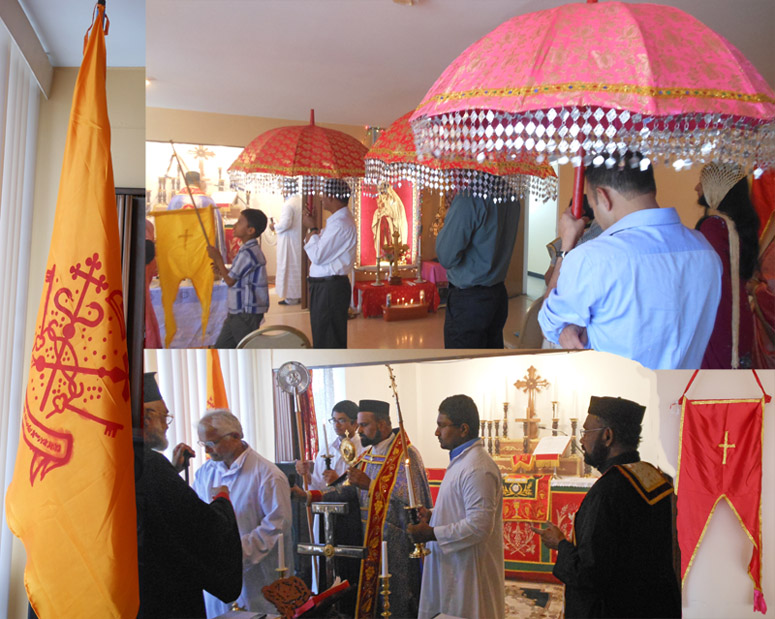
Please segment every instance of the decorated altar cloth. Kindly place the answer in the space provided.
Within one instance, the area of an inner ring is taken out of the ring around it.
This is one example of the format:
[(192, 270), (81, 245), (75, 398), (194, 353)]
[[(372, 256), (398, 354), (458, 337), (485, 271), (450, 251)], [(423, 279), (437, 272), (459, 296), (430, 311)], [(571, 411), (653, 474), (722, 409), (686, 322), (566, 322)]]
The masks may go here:
[[(506, 579), (548, 582), (560, 582), (551, 575), (557, 553), (541, 544), (539, 536), (532, 531), (531, 527), (550, 521), (561, 529), (567, 538), (571, 538), (573, 521), (583, 498), (597, 478), (568, 477), (552, 480), (550, 475), (504, 475), (503, 480), (504, 564)], [(426, 469), (434, 504), (446, 469)]]
[(382, 286), (373, 286), (371, 282), (355, 282), (353, 290), (353, 305), (361, 308), (361, 312), (364, 317), (382, 316), (382, 305), (386, 304), (387, 293), (391, 294), (391, 302), (395, 305), (403, 301), (407, 303), (411, 302), (420, 303), (420, 292), (424, 291), (425, 301), (429, 303), (429, 311), (436, 311), (440, 302), (440, 298), (435, 284), (431, 282), (416, 283), (415, 280), (404, 279), (402, 284), (398, 286), (392, 286), (386, 283)]
[[(209, 318), (204, 340), (201, 335), (201, 307), (192, 285), (188, 282), (180, 285), (173, 307), (177, 325), (177, 330), (169, 348), (197, 348), (214, 345), (227, 314), (227, 294), (228, 286), (222, 281), (217, 281), (213, 286)], [(158, 320), (162, 341), (164, 341), (165, 333), (164, 313), (161, 302), (161, 288), (157, 285), (150, 288), (151, 299), (154, 311)]]

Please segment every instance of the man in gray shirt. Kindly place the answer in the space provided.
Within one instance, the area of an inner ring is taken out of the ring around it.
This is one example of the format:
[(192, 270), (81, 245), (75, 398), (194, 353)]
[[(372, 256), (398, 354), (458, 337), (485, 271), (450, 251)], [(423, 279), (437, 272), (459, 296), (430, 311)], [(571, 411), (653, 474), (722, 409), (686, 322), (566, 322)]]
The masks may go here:
[(444, 333), (445, 348), (504, 348), (503, 331), (508, 313), (508, 298), (504, 283), (517, 235), (521, 205), (515, 198), (496, 202), (490, 198), (474, 197), (467, 193), (459, 193), (453, 200), (436, 241), (436, 250), (439, 261), (446, 270), (450, 286), (445, 318)]

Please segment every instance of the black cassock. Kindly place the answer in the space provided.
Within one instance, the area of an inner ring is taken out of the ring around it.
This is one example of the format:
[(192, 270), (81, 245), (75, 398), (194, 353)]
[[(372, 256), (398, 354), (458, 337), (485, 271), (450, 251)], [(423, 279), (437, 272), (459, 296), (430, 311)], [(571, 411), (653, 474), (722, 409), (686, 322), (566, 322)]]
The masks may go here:
[(668, 480), (649, 489), (640, 486), (626, 470), (615, 466), (639, 462), (639, 454), (635, 450), (611, 459), (601, 468), (602, 476), (590, 489), (577, 512), (574, 525), (575, 543), (561, 541), (553, 574), (565, 584), (565, 617), (569, 619), (585, 617), (681, 617), (681, 596), (673, 561), (672, 511), (671, 507), (672, 487)]
[(202, 590), (206, 590), (227, 603), (238, 599), (242, 586), (242, 548), (235, 515), (230, 501), (219, 497), (209, 504), (203, 502), (178, 474), (172, 465), (162, 454), (145, 449), (142, 475), (136, 485), (138, 528), (138, 552), (140, 587), (140, 608), (138, 617), (151, 618), (189, 617), (193, 618), (206, 617)]

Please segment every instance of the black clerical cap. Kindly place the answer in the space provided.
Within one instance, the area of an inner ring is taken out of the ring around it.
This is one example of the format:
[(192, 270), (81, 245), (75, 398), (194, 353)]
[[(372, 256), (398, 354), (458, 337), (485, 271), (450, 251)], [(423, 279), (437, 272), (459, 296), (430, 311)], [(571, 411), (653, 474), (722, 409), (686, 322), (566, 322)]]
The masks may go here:
[(146, 372), (143, 376), (143, 403), (158, 401), (163, 399), (160, 392), (155, 376), (156, 372)]
[(389, 412), (390, 408), (389, 403), (378, 400), (360, 400), (358, 406), (359, 412), (371, 412), (377, 415), (389, 417)]
[(627, 420), (627, 422), (640, 426), (647, 408), (633, 401), (617, 397), (605, 397), (591, 396), (588, 413), (610, 422), (612, 420)]
[(332, 412), (338, 412), (344, 414), (353, 421), (357, 419), (357, 415), (359, 411), (359, 406), (354, 402), (349, 400), (341, 401), (334, 405)]

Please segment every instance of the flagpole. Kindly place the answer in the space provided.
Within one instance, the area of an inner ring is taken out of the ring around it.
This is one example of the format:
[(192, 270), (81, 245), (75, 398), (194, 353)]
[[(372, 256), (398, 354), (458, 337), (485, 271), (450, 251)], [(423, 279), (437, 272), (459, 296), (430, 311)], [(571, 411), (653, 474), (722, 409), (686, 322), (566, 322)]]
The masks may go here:
[[(197, 207), (194, 198), (187, 180), (184, 173), (184, 181), (195, 213), (199, 224), (205, 238), (208, 248), (213, 246), (210, 242)], [(183, 166), (179, 158), (175, 149), (173, 140), (170, 141), (174, 156), (177, 161), (180, 168), (183, 169)]]

